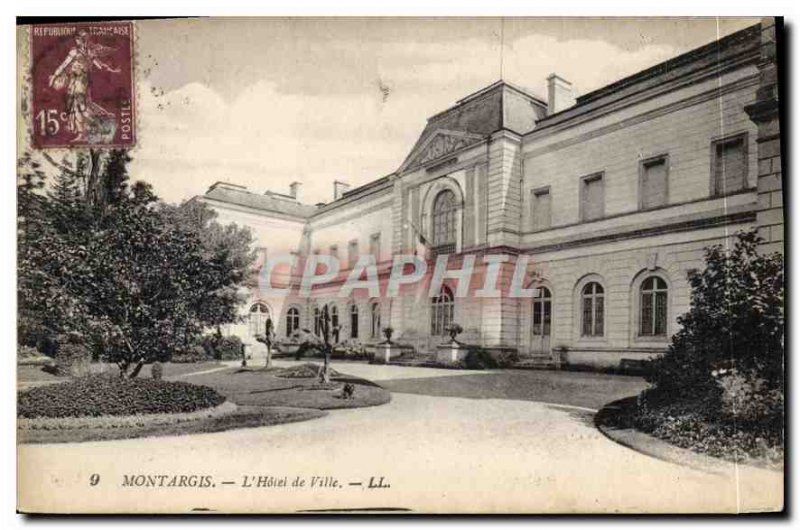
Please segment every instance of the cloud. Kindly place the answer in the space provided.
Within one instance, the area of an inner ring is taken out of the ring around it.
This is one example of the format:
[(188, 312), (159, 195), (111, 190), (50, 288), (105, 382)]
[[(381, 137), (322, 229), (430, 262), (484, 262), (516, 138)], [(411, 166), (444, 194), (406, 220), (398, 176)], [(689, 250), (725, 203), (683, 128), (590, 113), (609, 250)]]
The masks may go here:
[[(153, 183), (157, 193), (168, 201), (179, 201), (204, 192), (214, 181), (223, 180), (245, 185), (254, 192), (287, 191), (290, 181), (302, 181), (305, 202), (330, 201), (333, 179), (341, 179), (357, 186), (396, 170), (424, 126), (427, 117), (454, 104), (459, 99), (500, 78), (499, 46), (489, 39), (466, 39), (426, 47), (400, 42), (385, 44), (376, 52), (374, 81), (361, 86), (361, 91), (305, 94), (280, 91), (277, 81), (261, 80), (243, 87), (230, 102), (206, 84), (195, 80), (165, 94), (145, 80), (139, 83), (139, 142), (131, 169), (133, 176)], [(580, 92), (591, 90), (675, 55), (677, 51), (667, 46), (648, 46), (629, 52), (602, 41), (588, 40), (560, 41), (548, 36), (530, 35), (504, 44), (502, 71), (505, 79), (545, 94), (544, 78), (553, 71), (572, 81)], [(341, 77), (350, 73), (343, 67)]]

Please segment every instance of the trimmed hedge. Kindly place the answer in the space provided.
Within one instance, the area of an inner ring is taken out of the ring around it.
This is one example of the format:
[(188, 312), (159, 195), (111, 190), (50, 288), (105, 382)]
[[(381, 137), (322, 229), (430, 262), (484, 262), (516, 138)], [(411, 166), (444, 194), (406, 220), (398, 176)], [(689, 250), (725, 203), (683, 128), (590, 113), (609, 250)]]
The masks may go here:
[(42, 386), (18, 393), (18, 414), (19, 418), (102, 416), (128, 416), (138, 414), (179, 413), (191, 412), (220, 405), (226, 400), (211, 388), (182, 382), (147, 379), (122, 379), (99, 376), (92, 376), (57, 384)]

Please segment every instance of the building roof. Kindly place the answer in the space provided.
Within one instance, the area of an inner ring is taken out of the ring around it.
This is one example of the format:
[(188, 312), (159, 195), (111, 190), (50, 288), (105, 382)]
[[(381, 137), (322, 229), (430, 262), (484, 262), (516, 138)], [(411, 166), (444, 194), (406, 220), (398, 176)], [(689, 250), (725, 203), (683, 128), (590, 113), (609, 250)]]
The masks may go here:
[(317, 210), (315, 206), (302, 204), (290, 196), (273, 193), (259, 194), (248, 191), (246, 187), (229, 183), (219, 182), (211, 186), (203, 196), (203, 198), (251, 208), (267, 212), (282, 214), (305, 219)]
[(561, 111), (545, 117), (537, 126), (536, 133), (555, 124), (568, 122), (575, 118), (589, 113), (596, 109), (629, 99), (645, 91), (669, 82), (689, 79), (693, 75), (704, 72), (717, 72), (721, 69), (735, 67), (746, 61), (755, 63), (759, 57), (760, 33), (760, 24), (756, 24), (715, 41), (689, 51), (590, 92), (576, 98), (576, 104)]
[(413, 158), (417, 151), (431, 136), (443, 130), (487, 137), (498, 130), (507, 129), (523, 135), (533, 128), (535, 121), (544, 117), (546, 113), (546, 102), (528, 91), (503, 80), (499, 80), (457, 101), (455, 105), (430, 117), (424, 129), (403, 163), (404, 167)]

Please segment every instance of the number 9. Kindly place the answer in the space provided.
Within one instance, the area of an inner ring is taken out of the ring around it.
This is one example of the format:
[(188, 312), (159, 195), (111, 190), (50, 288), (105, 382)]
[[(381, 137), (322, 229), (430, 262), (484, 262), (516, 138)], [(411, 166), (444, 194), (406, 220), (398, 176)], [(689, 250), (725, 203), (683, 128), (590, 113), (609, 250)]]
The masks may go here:
[(100, 479), (100, 475), (95, 473), (90, 476), (90, 486), (95, 486), (99, 483)]

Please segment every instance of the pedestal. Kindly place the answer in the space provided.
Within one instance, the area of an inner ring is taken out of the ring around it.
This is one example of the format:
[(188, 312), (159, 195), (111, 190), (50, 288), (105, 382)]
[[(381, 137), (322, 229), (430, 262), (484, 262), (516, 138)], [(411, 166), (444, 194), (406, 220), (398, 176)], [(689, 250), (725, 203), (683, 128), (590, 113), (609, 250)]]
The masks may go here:
[(466, 357), (468, 350), (465, 345), (456, 341), (452, 341), (437, 346), (437, 361), (444, 363), (456, 363), (462, 361)]
[(393, 359), (402, 355), (402, 348), (398, 344), (391, 342), (382, 342), (376, 345), (376, 360), (387, 364)]

